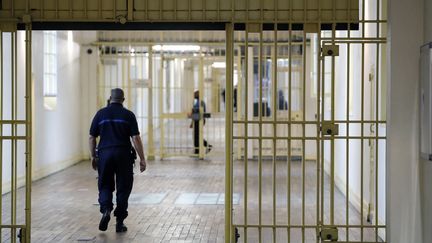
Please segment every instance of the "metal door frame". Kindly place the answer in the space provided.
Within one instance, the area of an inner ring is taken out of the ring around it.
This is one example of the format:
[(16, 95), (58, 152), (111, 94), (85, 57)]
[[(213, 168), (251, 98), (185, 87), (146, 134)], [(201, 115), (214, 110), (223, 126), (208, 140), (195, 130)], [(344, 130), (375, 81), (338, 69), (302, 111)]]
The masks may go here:
[[(18, 99), (17, 90), (18, 85), (17, 72), (18, 68), (17, 61), (18, 57), (17, 52), (18, 47), (17, 36), (17, 23), (2, 23), (0, 26), (0, 55), (1, 59), (0, 116), (0, 181), (2, 181), (3, 175), (2, 169), (3, 167), (3, 141), (11, 141), (11, 157), (11, 224), (3, 224), (3, 217), (0, 215), (0, 229), (11, 229), (11, 242), (16, 242), (19, 236), (21, 242), (30, 242), (31, 236), (31, 192), (32, 170), (32, 89), (31, 45), (32, 29), (31, 23), (26, 23), (25, 28), (25, 95), (24, 99), (25, 107), (25, 119), (18, 119)], [(4, 86), (5, 81), (3, 75), (4, 67), (3, 62), (4, 58), (3, 45), (3, 33), (11, 33), (11, 78), (10, 82), (12, 87), (10, 105), (11, 103), (11, 119), (6, 121), (3, 117), (3, 108), (5, 104), (3, 98)], [(17, 224), (17, 193), (18, 189), (17, 176), (17, 167), (18, 163), (25, 163), (25, 219), (24, 224)], [(18, 156), (17, 145), (18, 141), (25, 141), (25, 161), (18, 161)], [(3, 135), (3, 125), (9, 125), (12, 131), (10, 136)], [(18, 134), (18, 125), (25, 125), (25, 135)], [(2, 200), (0, 200), (0, 211), (2, 211)], [(0, 186), (0, 193), (2, 196), (2, 190)], [(2, 237), (0, 233), (0, 242)]]

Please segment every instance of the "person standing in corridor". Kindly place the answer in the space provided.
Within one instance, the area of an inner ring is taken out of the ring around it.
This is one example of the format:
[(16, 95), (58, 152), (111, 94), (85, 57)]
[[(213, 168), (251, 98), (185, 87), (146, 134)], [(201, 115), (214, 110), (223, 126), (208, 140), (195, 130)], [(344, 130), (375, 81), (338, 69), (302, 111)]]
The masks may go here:
[[(123, 90), (117, 88), (111, 90), (110, 103), (108, 106), (98, 111), (93, 119), (90, 129), (89, 144), (91, 155), (92, 168), (98, 171), (98, 183), (100, 212), (103, 214), (99, 224), (99, 230), (106, 231), (110, 220), (110, 216), (113, 209), (112, 199), (114, 190), (116, 189), (116, 208), (113, 212), (117, 222), (116, 227), (116, 232), (126, 232), (127, 228), (124, 223), (124, 219), (128, 216), (128, 200), (132, 189), (133, 179), (133, 166), (135, 158), (131, 141), (131, 137), (135, 149), (140, 158), (140, 172), (146, 171), (146, 164), (143, 146), (140, 135), (136, 118), (132, 112), (122, 106), (125, 99)], [(100, 136), (100, 140), (96, 152), (96, 138)]]

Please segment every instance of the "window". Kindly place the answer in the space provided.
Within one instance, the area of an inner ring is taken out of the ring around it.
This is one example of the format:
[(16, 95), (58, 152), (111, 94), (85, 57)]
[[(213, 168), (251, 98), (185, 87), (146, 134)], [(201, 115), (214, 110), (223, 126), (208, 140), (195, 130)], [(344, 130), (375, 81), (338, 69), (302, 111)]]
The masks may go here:
[(44, 31), (44, 52), (43, 59), (44, 57), (43, 76), (43, 87), (44, 105), (46, 109), (51, 110), (55, 109), (57, 101), (57, 31)]

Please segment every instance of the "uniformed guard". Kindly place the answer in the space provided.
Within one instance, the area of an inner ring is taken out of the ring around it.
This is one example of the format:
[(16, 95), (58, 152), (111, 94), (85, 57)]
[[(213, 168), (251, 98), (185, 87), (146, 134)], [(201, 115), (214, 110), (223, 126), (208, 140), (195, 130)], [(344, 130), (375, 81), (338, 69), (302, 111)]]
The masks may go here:
[[(143, 172), (146, 168), (146, 164), (143, 147), (135, 115), (130, 111), (123, 107), (124, 97), (124, 93), (122, 89), (117, 88), (111, 90), (110, 103), (108, 106), (98, 111), (93, 120), (90, 129), (89, 145), (91, 154), (92, 168), (98, 171), (98, 184), (100, 211), (102, 215), (99, 226), (99, 230), (104, 231), (107, 229), (113, 207), (113, 192), (116, 187), (116, 201), (117, 205), (114, 214), (117, 221), (116, 228), (116, 232), (124, 232), (128, 230), (124, 224), (124, 220), (128, 215), (128, 199), (132, 189), (133, 179), (133, 165), (135, 159), (131, 142), (131, 138), (136, 151), (140, 158), (140, 171)], [(100, 140), (96, 150), (96, 138), (100, 135)]]

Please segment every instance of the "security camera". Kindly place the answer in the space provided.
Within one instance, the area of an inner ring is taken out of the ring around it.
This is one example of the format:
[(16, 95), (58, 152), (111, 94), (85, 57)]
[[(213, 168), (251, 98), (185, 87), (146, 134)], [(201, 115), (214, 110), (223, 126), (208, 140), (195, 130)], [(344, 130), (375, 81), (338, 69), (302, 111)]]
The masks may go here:
[(90, 54), (88, 55), (92, 54), (93, 50), (90, 48), (88, 49), (87, 50), (87, 54)]

